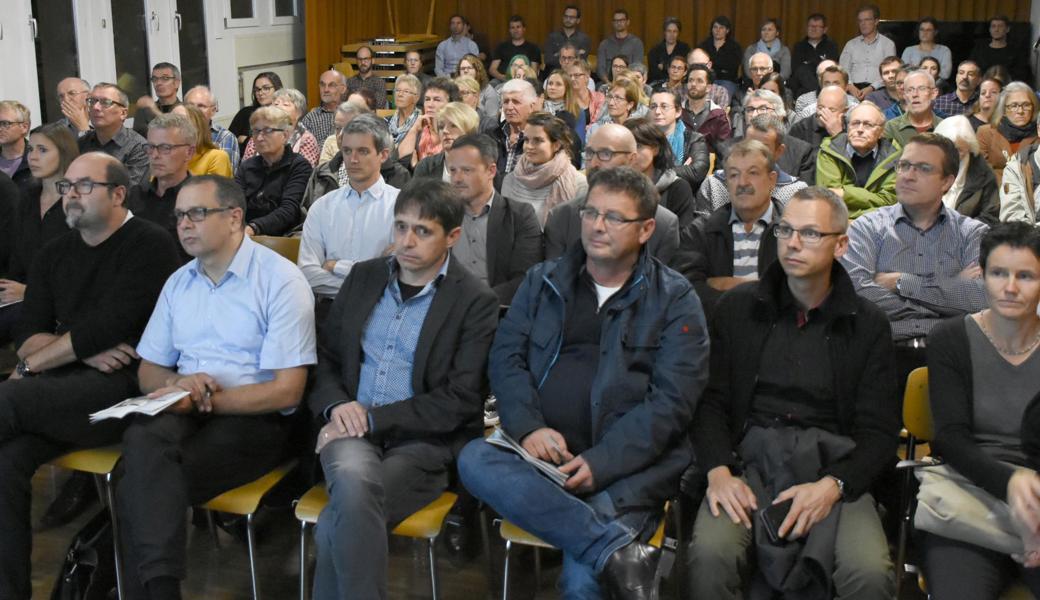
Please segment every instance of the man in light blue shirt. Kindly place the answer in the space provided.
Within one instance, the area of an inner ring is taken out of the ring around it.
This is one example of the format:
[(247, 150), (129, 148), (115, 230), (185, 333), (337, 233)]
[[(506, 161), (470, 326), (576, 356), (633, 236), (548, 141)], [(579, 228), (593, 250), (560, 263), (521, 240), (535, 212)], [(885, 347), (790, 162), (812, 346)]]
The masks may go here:
[(318, 368), (307, 400), (312, 413), (324, 423), (316, 444), (331, 500), (320, 516), (315, 530), (318, 552), (313, 598), (324, 600), (387, 598), (387, 530), (438, 497), (447, 487), (454, 455), (462, 445), (482, 433), (487, 356), (497, 322), (498, 297), (449, 253), (462, 233), (463, 203), (448, 185), (438, 180), (422, 180), (405, 187), (397, 198), (394, 213), (395, 256), (357, 263), (344, 282), (321, 331)]
[(384, 121), (370, 114), (363, 114), (352, 119), (340, 134), (340, 146), (349, 181), (349, 185), (337, 189), (316, 200), (309, 210), (304, 225), (298, 260), (298, 264), (322, 306), (319, 310), (319, 320), (355, 263), (387, 254), (393, 241), (392, 234), (394, 203), (400, 190), (385, 183), (379, 169), (391, 152), (393, 140)]
[(479, 48), (473, 40), (465, 35), (466, 22), (464, 17), (457, 14), (450, 17), (449, 26), (451, 35), (437, 46), (435, 57), (435, 72), (438, 77), (451, 77), (455, 70), (460, 59), (466, 54), (479, 55)]
[(154, 397), (184, 390), (190, 394), (155, 417), (137, 416), (124, 435), (124, 475), (117, 490), (126, 568), (124, 579), (131, 597), (179, 598), (180, 580), (185, 577), (186, 509), (265, 474), (285, 459), (292, 414), (302, 398), (309, 365), (316, 364), (313, 298), (305, 279), (291, 262), (244, 236), (245, 197), (233, 180), (209, 175), (189, 179), (178, 194), (175, 213), (178, 237), (186, 252), (196, 258), (169, 277), (136, 351), (143, 358), (137, 375), (142, 392)]

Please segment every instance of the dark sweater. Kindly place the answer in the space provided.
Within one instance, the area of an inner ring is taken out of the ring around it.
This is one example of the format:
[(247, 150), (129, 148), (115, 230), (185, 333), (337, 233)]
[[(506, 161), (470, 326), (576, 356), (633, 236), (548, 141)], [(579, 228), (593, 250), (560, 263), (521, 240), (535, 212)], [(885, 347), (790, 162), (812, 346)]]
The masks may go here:
[(86, 244), (78, 231), (70, 231), (47, 244), (39, 253), (27, 286), (21, 322), (17, 330), (18, 346), (34, 334), (44, 333), (62, 335), (69, 332), (75, 355), (82, 360), (122, 343), (136, 344), (146, 324), (164, 283), (179, 265), (176, 249), (167, 232), (158, 226), (140, 218), (132, 218), (101, 243), (93, 247)]
[(15, 247), (14, 241), (17, 230), (18, 220), (17, 216), (21, 198), (19, 187), (6, 173), (0, 172), (0, 273), (8, 273)]
[[(139, 184), (132, 187), (128, 196), (127, 205), (134, 215), (157, 224), (169, 233), (177, 248), (181, 263), (187, 263), (192, 258), (181, 246), (177, 232), (177, 224), (174, 217), (174, 212), (177, 196), (187, 177), (175, 186), (168, 188), (162, 196), (157, 195), (156, 180), (154, 179), (147, 184)], [(189, 172), (188, 178), (192, 177)]]
[(261, 155), (256, 155), (241, 163), (235, 179), (244, 192), (247, 204), (246, 223), (253, 226), (255, 234), (281, 236), (302, 222), (302, 199), (313, 168), (306, 158), (296, 153), (287, 145), (280, 161), (268, 166)]
[(7, 271), (9, 279), (24, 283), (37, 254), (47, 243), (69, 231), (66, 221), (62, 203), (60, 199), (53, 205), (41, 219), (40, 215), (42, 186), (39, 181), (33, 180), (24, 191), (18, 214), (17, 227), (11, 259)]

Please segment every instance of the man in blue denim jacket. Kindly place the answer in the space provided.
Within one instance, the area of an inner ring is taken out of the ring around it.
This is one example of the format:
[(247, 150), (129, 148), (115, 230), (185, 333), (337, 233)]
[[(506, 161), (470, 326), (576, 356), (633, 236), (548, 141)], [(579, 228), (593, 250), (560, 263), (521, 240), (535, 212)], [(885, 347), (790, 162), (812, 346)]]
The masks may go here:
[(701, 304), (688, 282), (642, 250), (653, 231), (658, 194), (647, 178), (628, 167), (598, 171), (590, 178), (588, 195), (581, 212), (583, 243), (557, 259), (539, 264), (529, 270), (499, 328), (491, 351), (489, 372), (503, 428), (533, 456), (558, 465), (569, 478), (561, 488), (518, 456), (477, 439), (465, 447), (459, 459), (459, 475), (468, 489), (512, 522), (565, 552), (560, 585), (564, 598), (600, 598), (605, 592), (621, 598), (656, 598), (655, 561), (645, 542), (653, 531), (665, 501), (677, 493), (679, 477), (692, 458), (687, 429), (707, 377), (708, 339)]

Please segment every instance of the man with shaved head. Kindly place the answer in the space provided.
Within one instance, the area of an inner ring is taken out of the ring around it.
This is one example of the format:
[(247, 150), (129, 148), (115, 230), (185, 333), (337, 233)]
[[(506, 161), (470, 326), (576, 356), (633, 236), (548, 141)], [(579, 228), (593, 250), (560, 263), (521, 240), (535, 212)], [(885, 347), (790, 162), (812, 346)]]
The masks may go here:
[(847, 93), (842, 85), (828, 85), (821, 90), (818, 98), (814, 104), (815, 109), (811, 116), (798, 121), (789, 129), (789, 135), (802, 140), (818, 148), (825, 137), (833, 137), (844, 131), (845, 127), (844, 116), (849, 106)]
[(236, 173), (241, 156), (238, 142), (234, 134), (227, 129), (213, 122), (213, 117), (219, 112), (219, 103), (211, 89), (203, 85), (199, 85), (190, 89), (184, 96), (184, 104), (199, 109), (207, 119), (209, 123), (211, 138), (214, 144), (228, 154), (231, 161), (232, 171)]
[(21, 321), (16, 333), (19, 362), (10, 379), (0, 383), (0, 528), (0, 589), (5, 597), (28, 598), (33, 594), (30, 579), (31, 538), (30, 517), (32, 475), (40, 465), (71, 449), (118, 443), (126, 423), (120, 420), (107, 420), (91, 425), (87, 415), (139, 394), (135, 374), (138, 358), (134, 346), (142, 333), (163, 284), (179, 263), (173, 239), (158, 226), (129, 214), (125, 204), (131, 180), (126, 167), (107, 153), (91, 152), (74, 159), (57, 185), (70, 230), (40, 250), (28, 282)]
[(848, 112), (847, 133), (841, 133), (822, 142), (817, 160), (817, 185), (826, 188), (844, 200), (853, 219), (878, 207), (891, 205), (896, 202), (895, 184), (896, 178), (895, 166), (900, 154), (899, 148), (891, 139), (881, 137), (885, 123), (882, 111), (871, 102), (864, 102)]
[(346, 100), (347, 80), (343, 74), (334, 69), (329, 69), (321, 74), (319, 81), (319, 91), (321, 99), (321, 103), (302, 118), (301, 123), (319, 140), (324, 141), (334, 133), (334, 118), (335, 112), (340, 103)]
[[(590, 137), (583, 152), (588, 176), (592, 176), (596, 171), (632, 165), (636, 156), (637, 144), (632, 132), (620, 124), (608, 123), (598, 128)], [(581, 196), (552, 209), (547, 217), (544, 229), (546, 260), (560, 257), (581, 242), (581, 220), (579, 212), (584, 204), (585, 197)], [(648, 252), (666, 264), (670, 262), (678, 246), (679, 238), (678, 217), (668, 209), (658, 205), (655, 215), (656, 227), (647, 244)]]

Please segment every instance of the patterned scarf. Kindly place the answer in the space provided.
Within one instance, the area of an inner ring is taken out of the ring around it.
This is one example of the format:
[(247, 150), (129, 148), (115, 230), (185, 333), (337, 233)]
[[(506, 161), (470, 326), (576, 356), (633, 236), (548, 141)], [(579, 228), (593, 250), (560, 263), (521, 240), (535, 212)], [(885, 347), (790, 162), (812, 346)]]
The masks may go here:
[(419, 108), (414, 108), (411, 114), (402, 125), (400, 122), (400, 112), (395, 112), (387, 121), (390, 134), (394, 137), (395, 145), (399, 145), (407, 134), (418, 118), (420, 114)]

